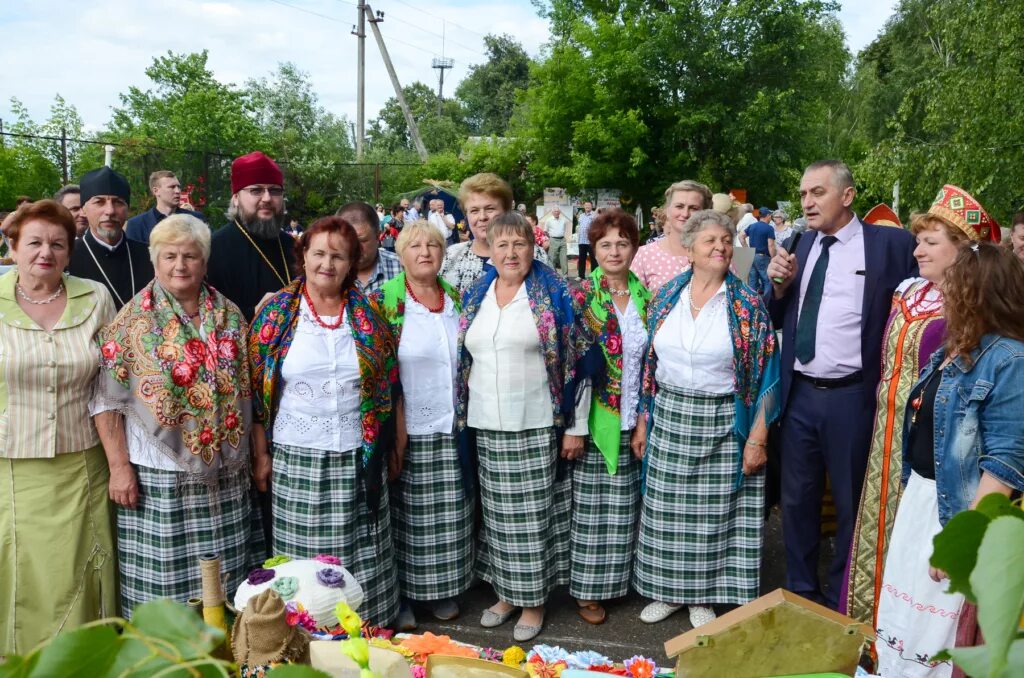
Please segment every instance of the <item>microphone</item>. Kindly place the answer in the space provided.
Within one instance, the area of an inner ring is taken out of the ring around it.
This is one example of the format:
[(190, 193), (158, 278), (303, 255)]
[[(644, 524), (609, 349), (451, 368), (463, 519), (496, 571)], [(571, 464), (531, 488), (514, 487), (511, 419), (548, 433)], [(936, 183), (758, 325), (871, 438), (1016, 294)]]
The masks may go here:
[[(794, 254), (798, 243), (803, 233), (803, 231), (795, 233), (785, 244), (784, 247), (789, 254)], [(781, 278), (776, 277), (772, 279), (774, 283), (781, 284), (785, 281)]]

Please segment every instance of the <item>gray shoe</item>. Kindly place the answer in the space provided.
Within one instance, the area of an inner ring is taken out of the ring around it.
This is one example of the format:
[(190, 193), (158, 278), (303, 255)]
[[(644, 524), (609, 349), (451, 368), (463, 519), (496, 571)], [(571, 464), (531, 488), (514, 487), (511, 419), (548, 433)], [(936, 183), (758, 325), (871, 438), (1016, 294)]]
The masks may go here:
[(458, 605), (453, 598), (437, 601), (433, 604), (431, 612), (437, 620), (446, 621), (450, 621), (455, 619), (459, 616), (460, 610)]
[(413, 631), (417, 628), (417, 624), (412, 607), (407, 603), (403, 603), (400, 608), (395, 624), (396, 630), (403, 632)]
[(489, 609), (485, 609), (482, 614), (480, 622), (481, 626), (487, 628), (492, 628), (500, 626), (509, 620), (516, 611), (516, 609), (514, 608), (505, 613), (496, 613)]
[(524, 642), (529, 641), (539, 635), (543, 627), (543, 622), (538, 625), (528, 625), (520, 623), (514, 627), (513, 637), (516, 642)]

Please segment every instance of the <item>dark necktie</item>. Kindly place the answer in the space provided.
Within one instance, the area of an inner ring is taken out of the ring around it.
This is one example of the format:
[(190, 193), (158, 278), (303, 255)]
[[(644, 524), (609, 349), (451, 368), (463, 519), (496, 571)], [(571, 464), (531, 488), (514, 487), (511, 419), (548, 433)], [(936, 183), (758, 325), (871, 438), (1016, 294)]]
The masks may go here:
[(815, 355), (816, 331), (817, 323), (829, 259), (829, 249), (838, 239), (834, 236), (824, 236), (821, 242), (822, 249), (813, 269), (804, 297), (798, 320), (795, 343), (795, 356), (801, 363), (805, 365), (814, 359)]

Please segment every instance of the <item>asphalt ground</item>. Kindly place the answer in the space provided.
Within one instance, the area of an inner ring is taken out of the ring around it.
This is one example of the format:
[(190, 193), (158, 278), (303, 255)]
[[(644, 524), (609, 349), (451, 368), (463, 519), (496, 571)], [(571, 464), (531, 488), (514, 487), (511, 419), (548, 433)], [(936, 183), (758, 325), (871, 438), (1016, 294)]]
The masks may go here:
[[(647, 624), (639, 620), (640, 612), (650, 601), (632, 592), (629, 596), (603, 603), (609, 615), (604, 624), (594, 626), (583, 621), (577, 614), (574, 600), (569, 596), (567, 587), (558, 587), (547, 604), (544, 630), (532, 641), (521, 644), (527, 652), (533, 644), (558, 645), (570, 651), (595, 650), (619, 662), (638, 653), (653, 659), (661, 666), (672, 665), (664, 651), (664, 642), (691, 629), (686, 608), (682, 609), (658, 624)], [(436, 621), (427, 609), (417, 609), (416, 615), (419, 626), (413, 633), (431, 632), (450, 636), (454, 640), (502, 650), (514, 644), (512, 634), (517, 615), (500, 627), (491, 629), (480, 627), (479, 621), (482, 611), (497, 601), (489, 585), (480, 582), (460, 598), (461, 615), (449, 623)], [(772, 513), (766, 525), (761, 573), (760, 593), (764, 594), (784, 586), (785, 562), (781, 533), (781, 522), (777, 508)], [(833, 550), (830, 539), (822, 547), (822, 575)], [(716, 606), (716, 611), (721, 614), (733, 608), (729, 606)]]

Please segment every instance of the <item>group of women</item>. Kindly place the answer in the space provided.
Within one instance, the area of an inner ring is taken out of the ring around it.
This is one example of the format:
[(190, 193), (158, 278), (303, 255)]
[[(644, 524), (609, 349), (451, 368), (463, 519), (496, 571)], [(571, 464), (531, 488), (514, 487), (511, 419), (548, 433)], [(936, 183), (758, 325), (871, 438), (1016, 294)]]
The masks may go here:
[[(366, 590), (363, 616), (377, 624), (415, 625), (413, 606), (426, 606), (437, 619), (453, 619), (475, 573), (493, 586), (497, 601), (480, 617), (482, 626), (499, 627), (520, 611), (512, 636), (520, 643), (540, 634), (550, 591), (567, 584), (583, 619), (597, 625), (608, 617), (603, 603), (633, 589), (652, 600), (640, 617), (653, 624), (686, 605), (694, 627), (714, 618), (713, 604), (745, 604), (758, 595), (768, 428), (780, 412), (778, 343), (763, 302), (730, 271), (735, 231), (731, 218), (708, 208), (710, 190), (682, 181), (666, 190), (666, 238), (640, 249), (636, 222), (621, 210), (606, 211), (594, 220), (589, 235), (599, 267), (576, 285), (540, 262), (533, 227), (511, 207), (511, 189), (493, 174), (466, 179), (459, 194), (474, 240), (449, 248), (426, 220), (405, 224), (395, 243), (404, 271), (368, 298), (353, 284), (361, 247), (352, 226), (337, 216), (316, 220), (296, 242), (299, 278), (264, 302), (248, 330), (236, 306), (203, 281), (211, 234), (205, 224), (184, 214), (160, 222), (149, 243), (157, 277), (117, 315), (103, 286), (62, 274), (74, 241), (74, 221), (58, 204), (42, 200), (18, 212), (9, 232), (18, 268), (0, 277), (0, 522), (5, 545), (0, 558), (0, 654), (23, 651), (60, 630), (160, 596), (183, 600), (199, 594), (198, 555), (220, 553), (229, 591), (263, 555), (249, 492), (249, 476), (272, 493), (273, 553), (295, 557), (336, 554)], [(913, 221), (923, 280), (906, 282), (895, 299), (869, 479), (850, 574), (850, 613), (873, 616), (881, 588), (923, 581), (909, 554), (928, 555), (918, 542), (986, 492), (1024, 488), (1019, 440), (1004, 408), (1018, 404), (1024, 377), (1024, 269), (1008, 250), (978, 243), (983, 225), (935, 207)], [(879, 654), (908, 647), (910, 637), (880, 633)], [(889, 634), (901, 623), (881, 598), (877, 624)], [(894, 511), (901, 483), (909, 478), (902, 511)], [(108, 496), (117, 512), (114, 541)]]

